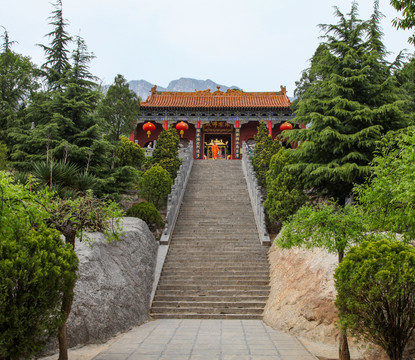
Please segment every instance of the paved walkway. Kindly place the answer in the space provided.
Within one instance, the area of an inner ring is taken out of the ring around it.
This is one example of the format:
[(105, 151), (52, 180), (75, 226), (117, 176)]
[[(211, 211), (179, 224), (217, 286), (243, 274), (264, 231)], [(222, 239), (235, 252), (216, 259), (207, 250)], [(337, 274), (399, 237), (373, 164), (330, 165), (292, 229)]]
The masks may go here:
[(312, 360), (316, 358), (307, 351), (297, 339), (287, 334), (276, 331), (266, 325), (260, 320), (196, 320), (168, 319), (151, 321), (130, 331), (122, 336), (108, 348), (96, 356), (93, 360), (202, 360), (272, 360), (282, 359), (287, 360)]

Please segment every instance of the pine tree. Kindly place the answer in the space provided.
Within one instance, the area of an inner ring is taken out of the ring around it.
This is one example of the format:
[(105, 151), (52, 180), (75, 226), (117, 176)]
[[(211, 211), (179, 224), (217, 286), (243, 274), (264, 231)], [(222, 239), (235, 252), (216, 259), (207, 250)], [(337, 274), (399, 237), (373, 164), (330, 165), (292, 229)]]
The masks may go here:
[(37, 77), (37, 70), (28, 57), (25, 57), (12, 51), (11, 48), (14, 42), (10, 40), (7, 30), (4, 29), (2, 49), (0, 53), (0, 142), (4, 142), (10, 147), (13, 145), (8, 134), (11, 128), (15, 127), (21, 124), (24, 111), (34, 91), (38, 88)]
[(370, 163), (377, 142), (383, 134), (390, 130), (406, 127), (409, 121), (402, 111), (403, 98), (396, 85), (396, 81), (384, 57), (386, 52), (382, 43), (379, 22), (381, 16), (376, 0), (374, 14), (370, 20), (364, 22), (358, 18), (357, 3), (353, 3), (350, 13), (345, 16), (336, 7), (336, 15), (339, 20), (336, 25), (319, 25), (325, 33), (324, 37), (325, 41), (320, 46), (309, 73), (313, 75), (309, 84), (301, 94), (296, 113), (296, 122), (308, 125), (306, 129), (292, 130), (288, 135), (290, 140), (304, 143), (295, 152), (295, 163), (289, 168), (303, 183), (304, 188), (314, 190), (326, 196), (342, 201), (349, 197), (354, 183), (361, 183), (370, 172)]
[(272, 139), (264, 122), (260, 122), (257, 133), (254, 137), (255, 143), (254, 155), (252, 159), (253, 168), (254, 168), (259, 185), (264, 189), (266, 188), (266, 174), (269, 168), (272, 156), (278, 152), (282, 148), (277, 140), (272, 140)]
[(50, 46), (40, 44), (39, 46), (42, 47), (46, 55), (46, 61), (42, 67), (45, 73), (47, 79), (47, 83), (50, 90), (58, 90), (62, 89), (63, 85), (61, 81), (65, 76), (66, 71), (70, 70), (70, 61), (69, 63), (70, 52), (67, 46), (71, 43), (72, 39), (66, 30), (68, 23), (63, 17), (62, 4), (62, 0), (57, 0), (54, 5), (55, 9), (52, 13), (52, 15), (49, 19), (51, 20), (50, 25), (53, 25), (54, 29), (45, 36), (51, 39)]
[(105, 133), (109, 141), (115, 143), (119, 141), (121, 135), (128, 136), (133, 130), (139, 111), (139, 100), (135, 92), (130, 89), (125, 78), (119, 74), (115, 78), (113, 83), (109, 88), (99, 108), (99, 113), (103, 121), (102, 125)]

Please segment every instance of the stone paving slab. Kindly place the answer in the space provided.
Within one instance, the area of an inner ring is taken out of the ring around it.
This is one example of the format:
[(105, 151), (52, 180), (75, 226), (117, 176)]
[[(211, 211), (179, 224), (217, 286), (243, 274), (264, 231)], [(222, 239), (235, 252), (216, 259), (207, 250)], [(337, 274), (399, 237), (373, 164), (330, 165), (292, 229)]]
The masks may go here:
[(260, 320), (213, 320), (191, 319), (159, 319), (140, 326), (123, 335), (108, 348), (93, 358), (93, 360), (214, 360), (224, 360), (313, 360), (318, 359), (310, 354), (298, 340), (290, 335), (276, 331), (266, 325)]

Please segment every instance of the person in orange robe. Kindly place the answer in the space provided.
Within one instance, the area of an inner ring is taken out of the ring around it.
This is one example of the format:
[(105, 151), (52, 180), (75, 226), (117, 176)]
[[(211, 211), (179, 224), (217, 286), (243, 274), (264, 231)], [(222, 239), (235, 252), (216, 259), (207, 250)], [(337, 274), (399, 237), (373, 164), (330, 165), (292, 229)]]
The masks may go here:
[(213, 159), (217, 159), (218, 157), (218, 153), (219, 149), (217, 144), (215, 142), (212, 146)]

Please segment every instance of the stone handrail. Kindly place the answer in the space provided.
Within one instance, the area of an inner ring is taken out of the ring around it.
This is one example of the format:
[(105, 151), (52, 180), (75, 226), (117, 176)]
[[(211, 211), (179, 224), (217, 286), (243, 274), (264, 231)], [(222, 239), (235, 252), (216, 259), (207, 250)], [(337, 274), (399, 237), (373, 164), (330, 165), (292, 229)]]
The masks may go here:
[(263, 198), (260, 185), (258, 183), (254, 169), (252, 164), (251, 157), (254, 153), (252, 151), (244, 141), (242, 147), (242, 166), (243, 170), (246, 180), (249, 194), (259, 235), (260, 240), (262, 245), (266, 245), (270, 244), (270, 238), (266, 226), (264, 209), (263, 204)]
[(178, 215), (180, 207), (187, 184), (193, 163), (193, 143), (191, 140), (188, 147), (181, 150), (179, 156), (182, 159), (182, 163), (179, 169), (173, 185), (171, 187), (171, 191), (168, 197), (167, 204), (167, 212), (165, 220), (165, 226), (159, 243), (165, 245), (169, 244), (170, 240)]

